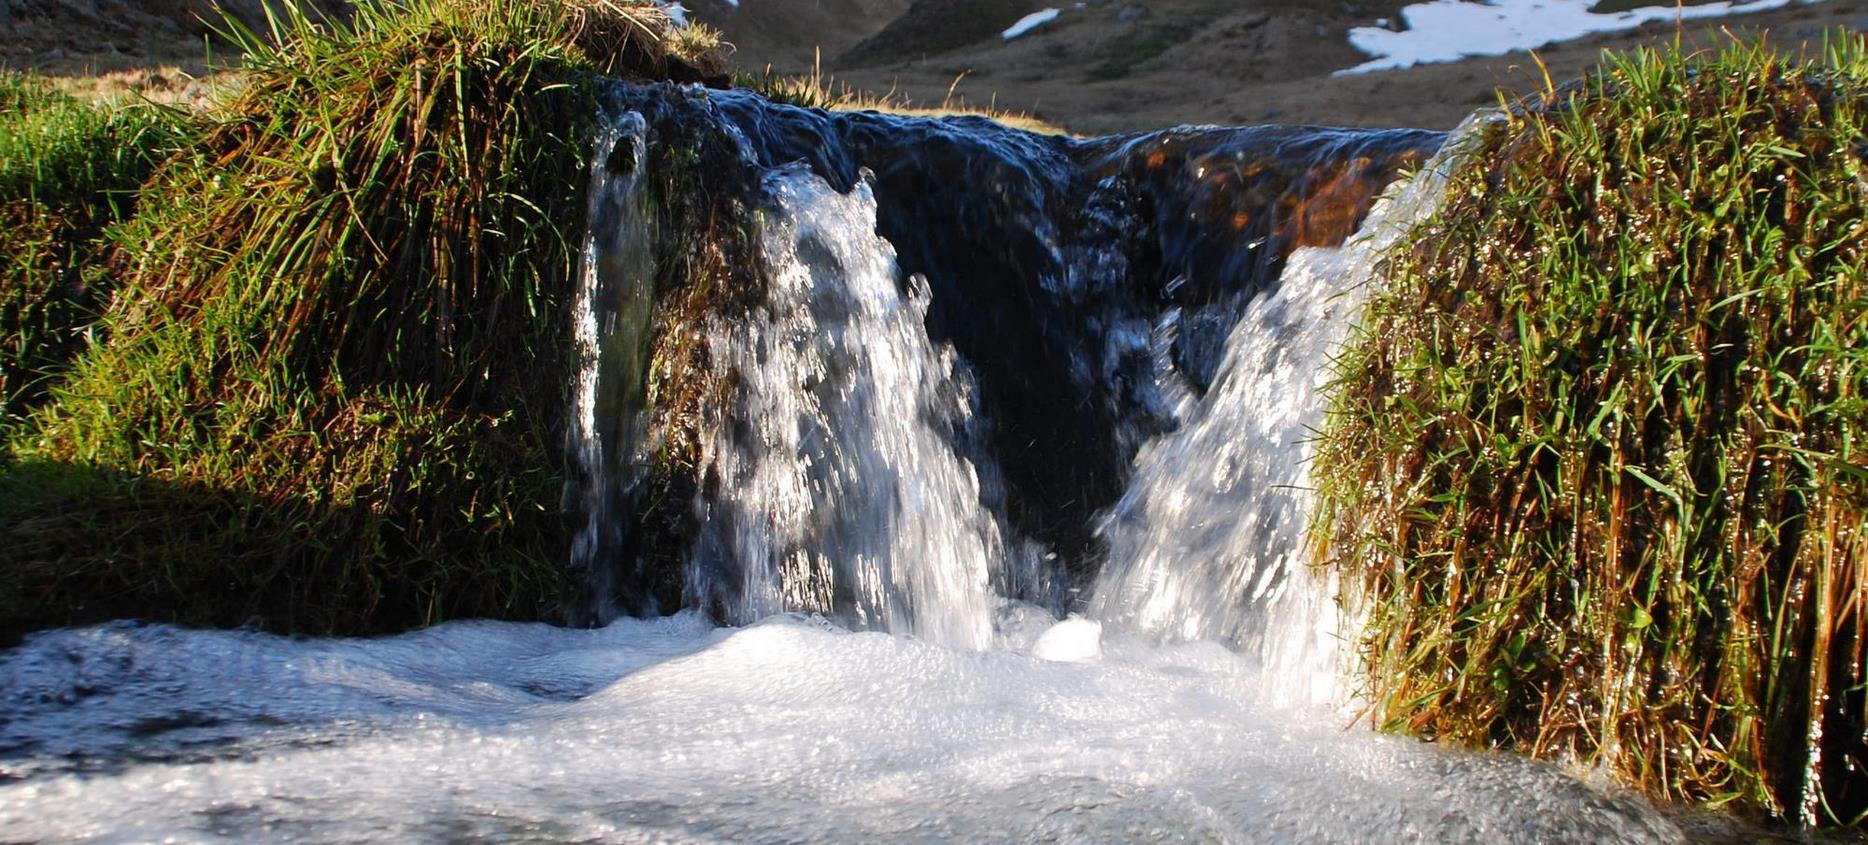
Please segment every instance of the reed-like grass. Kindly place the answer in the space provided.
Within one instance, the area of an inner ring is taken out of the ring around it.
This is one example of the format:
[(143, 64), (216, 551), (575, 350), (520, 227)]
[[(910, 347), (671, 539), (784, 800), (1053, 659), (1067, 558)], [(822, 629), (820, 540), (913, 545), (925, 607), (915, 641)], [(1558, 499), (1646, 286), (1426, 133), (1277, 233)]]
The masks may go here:
[(1868, 142), (1863, 141), (1868, 54), (1855, 36), (1842, 36), (1820, 61), (1793, 61), (1756, 47), (1698, 56), (1646, 51), (1611, 57), (1582, 85), (1515, 110), (1452, 181), (1445, 207), (1389, 259), (1386, 287), (1373, 297), (1361, 331), (1337, 366), (1334, 411), (1320, 442), (1321, 552), (1367, 602), (1366, 693), (1376, 721), (1389, 729), (1527, 752), (1604, 769), (1658, 796), (1738, 808), (1801, 824), (1859, 825), (1868, 806), (1867, 698), (1868, 478)]
[(600, 75), (697, 80), (722, 76), (725, 65), (702, 31), (676, 31), (656, 6), (607, 0), (360, 0), (348, 21), (327, 21), (283, 5), (261, 34), (230, 23), (226, 33), (245, 54), (245, 84), (225, 109), (209, 114), (201, 138), (167, 163), (144, 189), (137, 217), (113, 229), (119, 291), (100, 325), (110, 340), (83, 355), (47, 404), (10, 435), (11, 464), (0, 478), (0, 618), (13, 630), (119, 616), (317, 632), (385, 631), (460, 616), (548, 618), (563, 599), (562, 443), (570, 277), (581, 235), (586, 158)]

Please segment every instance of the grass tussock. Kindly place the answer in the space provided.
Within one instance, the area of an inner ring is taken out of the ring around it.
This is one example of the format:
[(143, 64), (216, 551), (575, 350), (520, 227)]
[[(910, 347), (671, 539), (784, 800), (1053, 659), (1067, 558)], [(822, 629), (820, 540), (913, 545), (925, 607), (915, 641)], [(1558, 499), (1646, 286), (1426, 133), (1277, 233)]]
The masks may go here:
[(1600, 766), (1656, 795), (1735, 807), (1805, 824), (1859, 825), (1868, 806), (1868, 614), (1868, 143), (1868, 51), (1846, 37), (1819, 63), (1792, 62), (1760, 49), (1733, 48), (1715, 57), (1643, 52), (1609, 58), (1586, 84), (1516, 112), (1454, 178), (1445, 207), (1390, 259), (1388, 288), (1372, 298), (1362, 331), (1338, 365), (1334, 414), (1319, 446), (1323, 557), (1362, 585), (1371, 615), (1364, 642), (1369, 700), (1384, 727)]
[(100, 324), (110, 341), (83, 354), (47, 404), (9, 436), (10, 463), (0, 480), (0, 620), (17, 629), (121, 616), (320, 632), (384, 631), (464, 615), (536, 618), (553, 613), (563, 596), (562, 444), (569, 275), (575, 262), (598, 75), (702, 81), (723, 76), (724, 60), (703, 30), (676, 30), (656, 6), (607, 0), (361, 0), (349, 21), (327, 21), (285, 6), (261, 35), (233, 24), (226, 31), (246, 55), (244, 87), (144, 188), (137, 217), (113, 228), (118, 293)]
[(89, 331), (113, 288), (106, 264), (109, 246), (100, 239), (105, 229), (133, 214), (137, 190), (158, 164), (182, 145), (185, 132), (180, 114), (155, 107), (96, 108), (59, 92), (41, 80), (0, 70), (0, 427), (44, 401), (51, 381), (88, 343)]

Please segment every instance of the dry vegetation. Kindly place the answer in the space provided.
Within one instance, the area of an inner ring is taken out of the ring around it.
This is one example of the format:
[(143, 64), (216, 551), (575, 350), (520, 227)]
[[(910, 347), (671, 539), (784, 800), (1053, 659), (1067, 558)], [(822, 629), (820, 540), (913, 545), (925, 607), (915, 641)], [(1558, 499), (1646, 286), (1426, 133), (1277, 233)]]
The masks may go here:
[(980, 107), (956, 98), (952, 91), (938, 106), (917, 106), (893, 92), (878, 95), (861, 91), (824, 74), (819, 65), (809, 75), (785, 76), (771, 73), (769, 67), (763, 75), (741, 74), (740, 84), (774, 101), (802, 107), (841, 111), (871, 111), (888, 114), (937, 118), (959, 116), (985, 117), (1018, 129), (1048, 135), (1067, 135), (1065, 130), (1024, 112), (1000, 109), (993, 105)]

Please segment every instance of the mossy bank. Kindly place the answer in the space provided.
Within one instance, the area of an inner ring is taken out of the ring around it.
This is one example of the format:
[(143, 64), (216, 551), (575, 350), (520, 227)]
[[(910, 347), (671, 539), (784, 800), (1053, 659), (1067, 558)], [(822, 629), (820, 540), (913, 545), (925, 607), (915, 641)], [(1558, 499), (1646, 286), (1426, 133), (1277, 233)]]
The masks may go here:
[(1868, 68), (1860, 43), (1844, 41), (1821, 60), (1805, 63), (1746, 48), (1694, 57), (1643, 52), (1609, 59), (1587, 82), (1512, 110), (1453, 177), (1444, 208), (1390, 257), (1387, 276), (1336, 371), (1335, 400), (1316, 466), (1324, 506), (1316, 532), (1324, 559), (1358, 587), (1370, 619), (1362, 645), (1367, 703), (1387, 728), (1528, 753), (1608, 770), (1656, 796), (1734, 807), (1804, 824), (1858, 824), (1868, 807), (1868, 699), (1864, 696), (1868, 574), (1868, 145), (1863, 140)]
[(263, 35), (229, 26), (244, 55), (243, 81), (226, 104), (197, 115), (139, 107), (98, 111), (9, 77), (0, 135), (0, 207), (6, 215), (6, 448), (0, 480), (0, 627), (10, 631), (122, 617), (322, 633), (392, 630), (459, 616), (551, 618), (563, 598), (562, 445), (568, 285), (581, 237), (584, 166), (599, 81), (612, 76), (700, 81), (724, 79), (725, 63), (702, 29), (677, 29), (653, 6), (604, 0), (362, 2), (339, 22), (283, 7)]

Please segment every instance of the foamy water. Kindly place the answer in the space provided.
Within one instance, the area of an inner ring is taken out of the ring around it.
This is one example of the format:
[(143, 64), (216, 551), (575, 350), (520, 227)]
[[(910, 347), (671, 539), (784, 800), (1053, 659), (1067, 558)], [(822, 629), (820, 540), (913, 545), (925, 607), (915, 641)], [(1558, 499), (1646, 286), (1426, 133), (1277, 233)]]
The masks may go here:
[(1050, 618), (1030, 607), (1002, 608), (992, 651), (956, 650), (881, 632), (851, 633), (814, 620), (784, 615), (747, 628), (715, 628), (690, 614), (587, 631), (508, 623), (455, 623), (383, 640), (312, 640), (122, 624), (44, 634), (0, 658), (0, 698), (4, 703), (0, 829), (8, 840), (55, 842), (349, 842), (936, 841), (1459, 842), (1669, 842), (1680, 836), (1668, 822), (1633, 800), (1596, 790), (1550, 767), (1503, 755), (1456, 752), (1340, 727), (1337, 719), (1263, 704), (1251, 660), (1208, 642), (1157, 647), (1112, 637), (1087, 654), (1095, 626), (1068, 627), (1052, 641), (1075, 639), (1071, 663), (1033, 657)]

